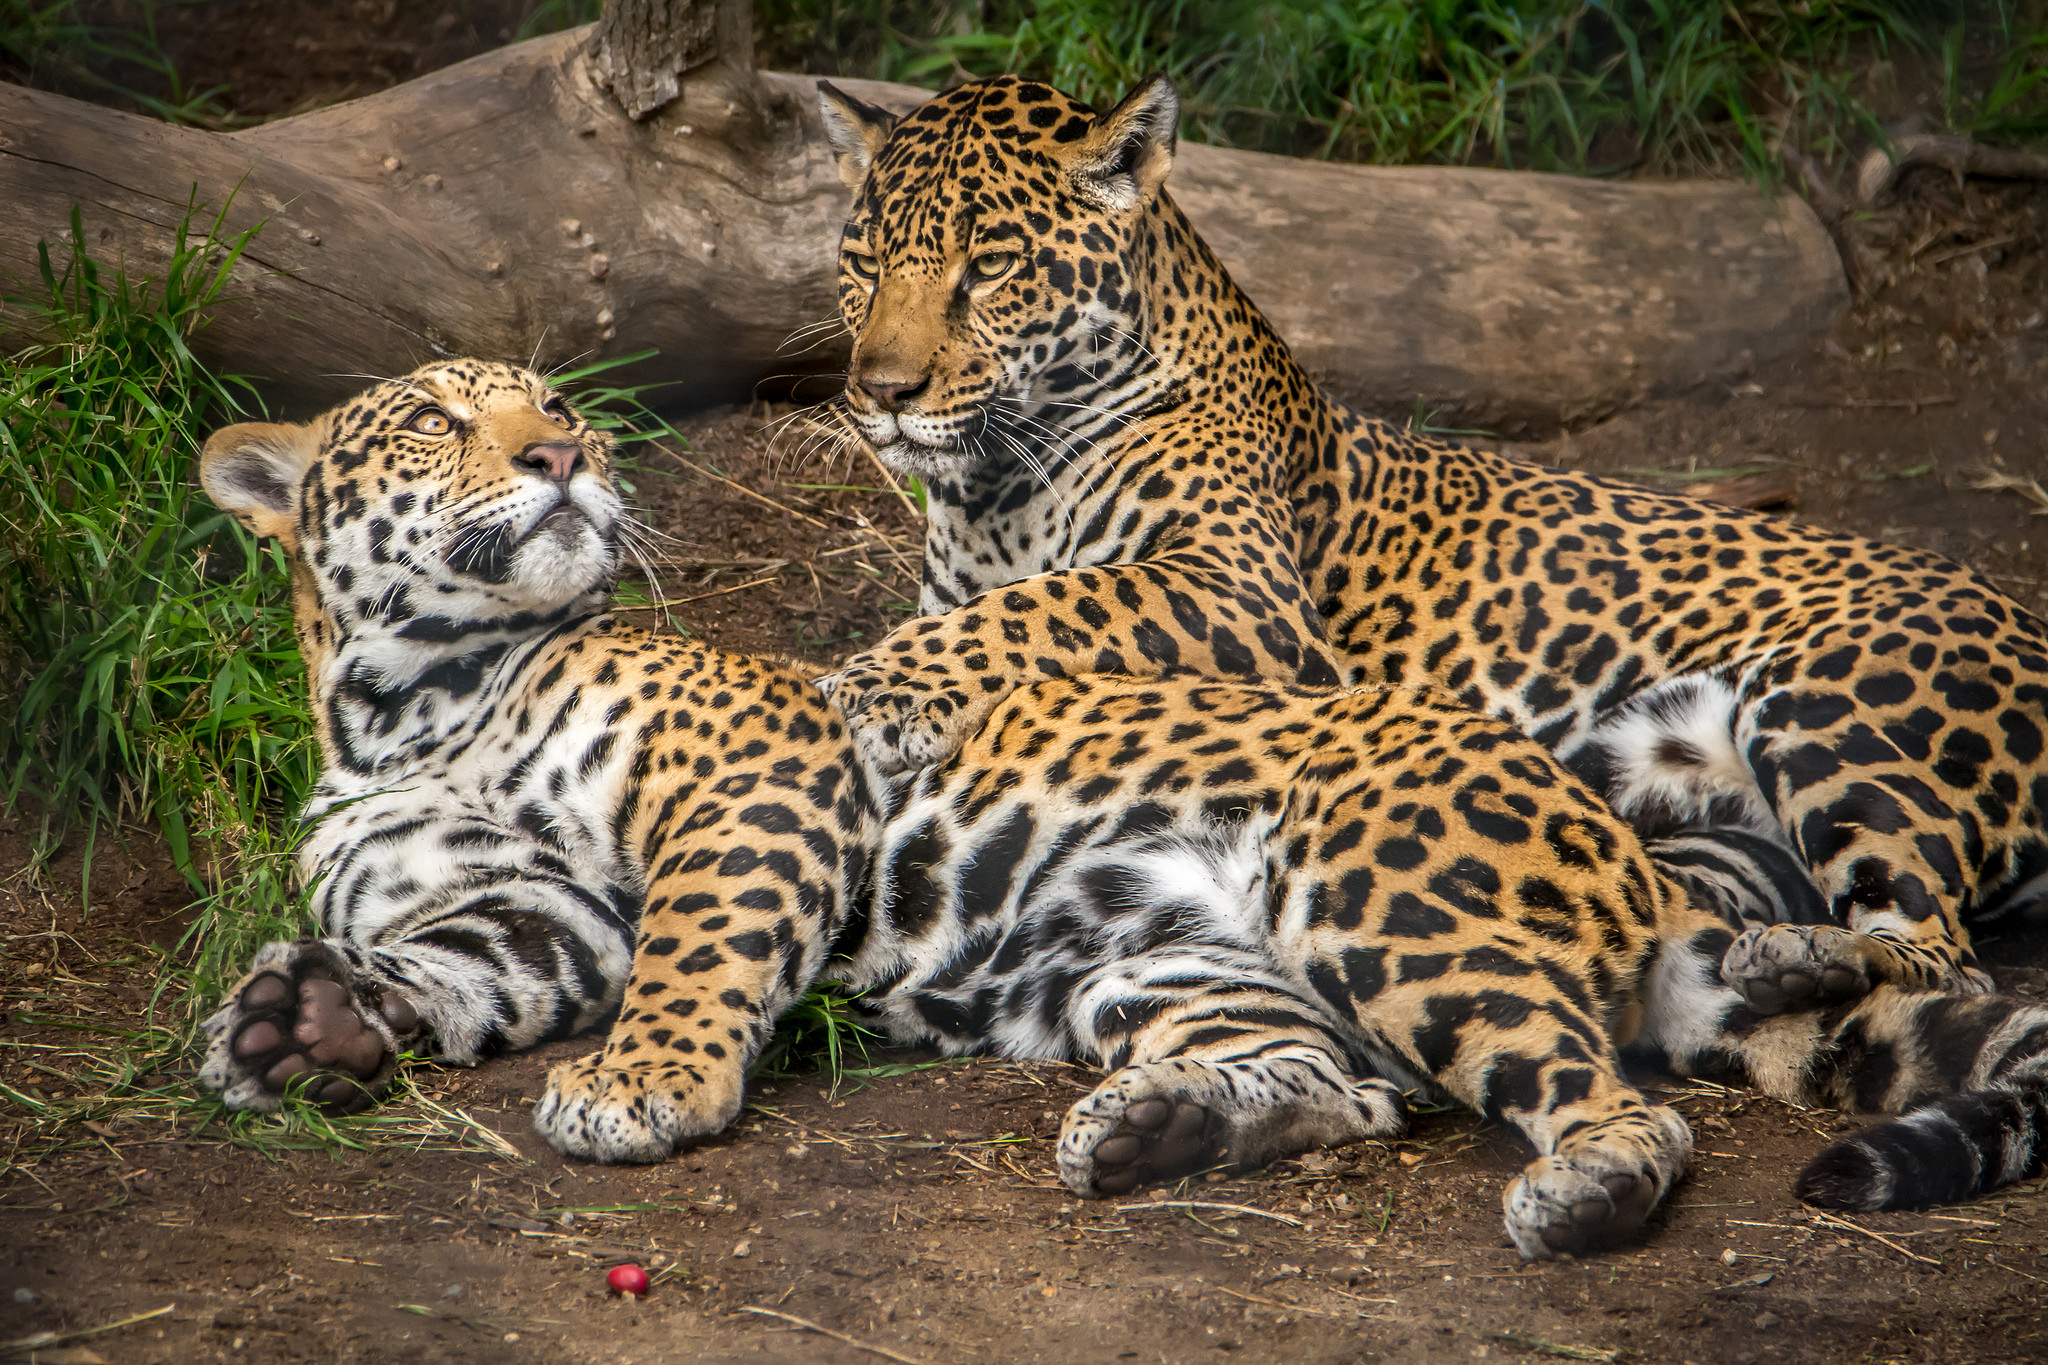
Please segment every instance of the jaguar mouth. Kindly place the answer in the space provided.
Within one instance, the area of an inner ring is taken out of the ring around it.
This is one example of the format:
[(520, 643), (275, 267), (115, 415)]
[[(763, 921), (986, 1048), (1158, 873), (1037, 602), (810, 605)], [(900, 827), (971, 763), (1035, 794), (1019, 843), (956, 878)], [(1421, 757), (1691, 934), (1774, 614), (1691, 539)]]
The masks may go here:
[(519, 539), (518, 544), (522, 546), (545, 534), (565, 543), (574, 540), (582, 526), (590, 521), (588, 515), (565, 495), (539, 517)]
[(876, 454), (881, 461), (896, 473), (914, 475), (926, 481), (956, 473), (970, 460), (968, 453), (956, 447), (927, 444), (899, 436), (894, 442), (876, 447)]

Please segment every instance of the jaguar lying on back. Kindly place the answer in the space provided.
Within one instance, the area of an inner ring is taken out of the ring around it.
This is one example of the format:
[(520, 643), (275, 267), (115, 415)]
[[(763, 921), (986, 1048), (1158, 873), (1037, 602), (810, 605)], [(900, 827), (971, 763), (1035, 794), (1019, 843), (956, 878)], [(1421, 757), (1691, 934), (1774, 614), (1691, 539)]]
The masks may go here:
[[(1526, 1256), (1607, 1244), (1632, 1232), (1685, 1167), (1690, 1133), (1618, 1075), (1617, 1040), (1662, 1048), (1681, 1068), (1737, 1068), (1774, 1093), (1890, 1109), (1951, 1097), (1827, 1158), (1825, 1197), (1886, 1203), (1955, 1197), (2024, 1175), (2041, 1131), (2048, 1011), (2007, 1000), (1879, 992), (1828, 1012), (1759, 1018), (1714, 977), (1730, 928), (1649, 861), (1635, 835), (1539, 748), (1505, 724), (1404, 689), (1319, 692), (1191, 678), (1050, 680), (1010, 692), (960, 754), (889, 792), (867, 769), (828, 700), (793, 669), (642, 631), (602, 613), (620, 520), (606, 442), (525, 371), (460, 361), (388, 383), (307, 427), (233, 426), (207, 443), (201, 474), (214, 500), (289, 552), (298, 629), (326, 763), (300, 858), (325, 938), (269, 945), (214, 1019), (202, 1080), (237, 1107), (274, 1107), (294, 1085), (340, 1108), (370, 1100), (406, 1045), (458, 1062), (571, 1034), (620, 1009), (604, 1051), (554, 1071), (536, 1123), (563, 1150), (613, 1160), (657, 1160), (737, 1113), (745, 1071), (782, 1009), (830, 964), (902, 1039), (1102, 1064), (1111, 1074), (1066, 1116), (1058, 1152), (1063, 1179), (1089, 1195), (1398, 1130), (1402, 1090), (1421, 1082), (1521, 1128), (1540, 1155), (1506, 1194), (1507, 1227)], [(1731, 913), (1822, 914), (1804, 879), (1764, 842), (1738, 835), (1671, 842), (1699, 857), (1696, 892)]]
[(899, 120), (821, 84), (825, 114), (855, 199), (841, 249), (840, 308), (856, 339), (844, 399), (855, 427), (889, 466), (922, 479), (930, 496), (921, 618), (828, 679), (863, 744), (886, 770), (915, 769), (952, 753), (1013, 687), (1044, 677), (1189, 666), (1229, 679), (1430, 685), (1537, 738), (1648, 835), (1691, 825), (1743, 829), (1785, 842), (1810, 869), (1844, 931), (1745, 935), (1724, 966), (1759, 1009), (1866, 989), (1872, 981), (1981, 990), (1964, 924), (2048, 902), (2048, 629), (1977, 576), (1940, 557), (1517, 462), (1362, 417), (1321, 394), (1163, 190), (1174, 151), (1177, 104), (1170, 85), (1154, 79), (1101, 117), (1047, 86), (1008, 78), (959, 86)]

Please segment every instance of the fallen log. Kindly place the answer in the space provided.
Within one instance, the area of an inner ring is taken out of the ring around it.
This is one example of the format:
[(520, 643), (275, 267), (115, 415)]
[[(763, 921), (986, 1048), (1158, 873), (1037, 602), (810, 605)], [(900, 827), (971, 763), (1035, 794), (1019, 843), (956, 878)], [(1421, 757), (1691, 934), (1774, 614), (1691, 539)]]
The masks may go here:
[[(226, 211), (229, 231), (268, 219), (240, 268), (237, 302), (223, 306), (195, 344), (215, 366), (264, 377), (285, 409), (326, 403), (358, 386), (358, 372), (393, 373), (457, 352), (549, 361), (659, 349), (638, 376), (673, 381), (665, 401), (679, 408), (730, 400), (844, 363), (842, 337), (793, 357), (783, 352), (791, 332), (834, 316), (834, 251), (845, 201), (814, 105), (813, 80), (714, 61), (679, 76), (676, 97), (638, 120), (622, 111), (576, 31), (508, 47), (364, 99), (229, 134), (177, 127), (20, 87), (0, 86), (0, 269), (13, 294), (34, 277), (37, 241), (63, 242), (73, 205), (81, 207), (90, 248), (138, 277), (160, 272), (191, 197)], [(1614, 183), (1494, 171), (1339, 166), (1184, 145), (1170, 187), (1242, 283), (1332, 389), (1371, 410), (1525, 433), (1586, 421), (1652, 395), (1730, 377), (1812, 345), (1846, 300), (1841, 268), (1827, 234), (1799, 200), (1730, 183)], [(911, 88), (846, 82), (862, 98), (905, 109), (923, 97)], [(34, 324), (12, 315), (6, 345), (19, 345)]]

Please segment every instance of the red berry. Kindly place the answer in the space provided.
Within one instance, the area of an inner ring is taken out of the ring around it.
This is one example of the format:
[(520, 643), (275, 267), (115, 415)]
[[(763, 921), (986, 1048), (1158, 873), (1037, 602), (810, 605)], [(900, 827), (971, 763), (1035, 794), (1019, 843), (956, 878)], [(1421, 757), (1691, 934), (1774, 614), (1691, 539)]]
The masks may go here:
[(608, 1272), (607, 1281), (612, 1291), (620, 1294), (637, 1296), (646, 1294), (650, 1283), (648, 1274), (640, 1265), (628, 1263), (617, 1266)]

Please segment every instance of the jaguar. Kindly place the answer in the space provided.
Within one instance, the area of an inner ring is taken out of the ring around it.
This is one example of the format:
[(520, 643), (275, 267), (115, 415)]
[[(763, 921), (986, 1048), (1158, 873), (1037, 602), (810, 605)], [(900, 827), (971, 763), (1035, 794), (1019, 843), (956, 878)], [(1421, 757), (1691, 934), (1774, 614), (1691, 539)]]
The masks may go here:
[(341, 1111), (373, 1104), (406, 1050), (460, 1064), (613, 1023), (601, 1049), (551, 1071), (535, 1124), (563, 1152), (606, 1161), (654, 1161), (731, 1123), (776, 1016), (824, 974), (862, 990), (875, 1020), (906, 1042), (1099, 1065), (1106, 1077), (1065, 1116), (1056, 1151), (1061, 1179), (1088, 1197), (1400, 1131), (1408, 1090), (1445, 1094), (1520, 1129), (1537, 1155), (1504, 1192), (1505, 1225), (1525, 1257), (1598, 1249), (1631, 1236), (1686, 1167), (1690, 1131), (1621, 1074), (1620, 1047), (1649, 1048), (1680, 1070), (1742, 1075), (1773, 1093), (1911, 1115), (1830, 1156), (1834, 1199), (1953, 1197), (2020, 1177), (2007, 1149), (2037, 1143), (2048, 1012), (2010, 999), (1879, 990), (1835, 1008), (1759, 1016), (1715, 975), (1736, 925), (1825, 917), (1811, 885), (1771, 842), (1723, 832), (1666, 839), (1663, 866), (1591, 790), (1512, 726), (1411, 687), (1320, 689), (1175, 674), (1044, 679), (1010, 691), (960, 753), (907, 779), (876, 772), (827, 697), (796, 668), (637, 626), (606, 609), (625, 527), (608, 442), (538, 377), (510, 366), (458, 360), (390, 381), (306, 425), (237, 424), (206, 443), (200, 477), (215, 503), (284, 549), (323, 764), (299, 851), (318, 936), (266, 944), (208, 1025), (200, 1081), (235, 1109), (275, 1109), (293, 1094)]
[(1940, 556), (1524, 462), (1362, 415), (1320, 391), (1165, 190), (1175, 153), (1179, 103), (1170, 82), (1153, 77), (1104, 114), (1033, 80), (1005, 77), (959, 85), (900, 118), (821, 82), (819, 101), (853, 203), (840, 242), (838, 304), (854, 340), (838, 416), (885, 464), (928, 490), (921, 613), (824, 681), (882, 771), (914, 771), (956, 752), (1012, 690), (1035, 680), (1189, 667), (1230, 681), (1425, 687), (1522, 728), (1649, 838), (1695, 826), (1776, 840), (1806, 867), (1832, 912), (1829, 926), (1757, 926), (1732, 944), (1724, 971), (1757, 1010), (1852, 998), (1880, 982), (1953, 991), (1989, 989), (1970, 947), (1970, 927), (2048, 912), (2048, 627), (1978, 575)]

